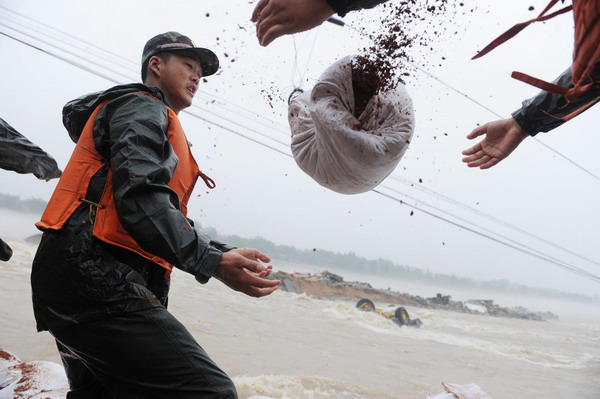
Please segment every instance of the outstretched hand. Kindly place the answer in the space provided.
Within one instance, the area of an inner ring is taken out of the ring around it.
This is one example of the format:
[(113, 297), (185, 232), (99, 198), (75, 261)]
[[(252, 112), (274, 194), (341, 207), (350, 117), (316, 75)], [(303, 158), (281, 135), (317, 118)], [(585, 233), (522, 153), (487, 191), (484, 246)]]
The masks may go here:
[(311, 29), (319, 25), (333, 15), (334, 11), (326, 0), (261, 0), (257, 3), (250, 20), (256, 24), (257, 35), (260, 45), (267, 46), (274, 40), (282, 35), (296, 33)]
[(513, 118), (508, 118), (487, 123), (474, 129), (466, 138), (473, 139), (485, 134), (485, 138), (472, 147), (462, 152), (465, 157), (461, 160), (466, 163), (468, 167), (478, 167), (481, 169), (488, 169), (495, 165), (512, 153), (524, 139), (528, 136), (521, 128)]
[(258, 250), (250, 248), (232, 249), (222, 254), (221, 259), (215, 270), (214, 276), (232, 289), (253, 297), (262, 297), (270, 294), (278, 288), (280, 281), (267, 279), (272, 270), (272, 266), (265, 266), (260, 262), (270, 262), (270, 258)]

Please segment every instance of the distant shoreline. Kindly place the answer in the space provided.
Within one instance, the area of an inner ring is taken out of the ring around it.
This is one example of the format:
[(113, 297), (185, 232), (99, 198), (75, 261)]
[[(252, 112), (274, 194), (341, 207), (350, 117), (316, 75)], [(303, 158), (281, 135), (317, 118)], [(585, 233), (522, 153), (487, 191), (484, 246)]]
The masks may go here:
[(388, 289), (374, 289), (370, 284), (362, 282), (346, 282), (341, 276), (325, 271), (318, 274), (290, 273), (279, 271), (270, 276), (274, 279), (278, 279), (283, 282), (281, 290), (299, 294), (306, 294), (319, 299), (340, 299), (354, 301), (366, 298), (379, 303), (386, 303), (401, 306), (410, 306), (433, 309), (439, 309), (488, 316), (515, 318), (540, 321), (557, 320), (558, 316), (551, 312), (535, 312), (522, 307), (509, 308), (496, 305), (490, 300), (455, 301), (439, 293), (436, 297), (428, 298), (392, 291)]

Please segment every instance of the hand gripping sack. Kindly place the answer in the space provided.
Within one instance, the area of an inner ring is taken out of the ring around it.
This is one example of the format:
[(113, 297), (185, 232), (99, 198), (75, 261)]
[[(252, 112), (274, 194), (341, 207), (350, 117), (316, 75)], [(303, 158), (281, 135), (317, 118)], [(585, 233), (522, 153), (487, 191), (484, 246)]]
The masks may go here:
[(292, 135), (291, 148), (295, 160), (301, 169), (321, 185), (336, 192), (344, 194), (356, 194), (369, 191), (383, 181), (395, 169), (408, 146), (414, 130), (414, 113), (411, 99), (404, 87), (399, 84), (395, 89), (385, 90), (371, 97), (364, 110), (358, 117), (359, 124), (354, 116), (355, 110), (355, 99), (352, 81), (351, 56), (339, 60), (325, 70), (312, 90), (293, 97), (290, 102), (288, 117)]

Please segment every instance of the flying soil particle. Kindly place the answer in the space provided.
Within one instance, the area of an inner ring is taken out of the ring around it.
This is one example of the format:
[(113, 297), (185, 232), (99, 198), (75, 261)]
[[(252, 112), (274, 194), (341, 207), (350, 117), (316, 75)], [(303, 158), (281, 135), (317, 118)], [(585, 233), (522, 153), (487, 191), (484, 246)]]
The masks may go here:
[(440, 21), (441, 17), (447, 17), (456, 12), (455, 2), (450, 7), (447, 0), (431, 0), (424, 2), (416, 0), (404, 0), (397, 2), (384, 3), (381, 7), (386, 10), (384, 19), (381, 21), (380, 30), (370, 36), (372, 40), (372, 45), (361, 50), (352, 63), (352, 80), (355, 93), (356, 115), (360, 115), (370, 98), (378, 92), (395, 88), (398, 83), (404, 83), (403, 79), (410, 76), (413, 68), (410, 64), (415, 64), (415, 51), (425, 51), (428, 61), (431, 57), (431, 52), (436, 39), (448, 35), (444, 26)]

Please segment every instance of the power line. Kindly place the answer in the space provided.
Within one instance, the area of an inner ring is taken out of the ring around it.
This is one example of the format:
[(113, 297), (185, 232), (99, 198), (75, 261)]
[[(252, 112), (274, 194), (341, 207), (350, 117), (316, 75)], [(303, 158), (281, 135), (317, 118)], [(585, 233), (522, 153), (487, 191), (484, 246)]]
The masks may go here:
[[(110, 61), (112, 64), (126, 68), (136, 73), (132, 75), (125, 75), (116, 71), (114, 72), (125, 78), (132, 81), (136, 81), (139, 71), (131, 69), (139, 67), (138, 64), (123, 56), (107, 50), (92, 43), (81, 39), (68, 33), (9, 9), (0, 5), (0, 9), (13, 13), (28, 21), (46, 28), (61, 35), (65, 36), (73, 40), (84, 44), (99, 51), (100, 53), (109, 55), (114, 58), (130, 64), (130, 67), (126, 67), (114, 61)], [(253, 111), (230, 101), (225, 100), (214, 94), (207, 91), (200, 92), (198, 97), (209, 96), (216, 100), (226, 102), (230, 105), (238, 109), (251, 115), (255, 118), (260, 117), (258, 121), (256, 119), (252, 119), (253, 122), (274, 130), (277, 130), (273, 125), (284, 127), (281, 123), (257, 114)], [(66, 52), (79, 58), (81, 57), (56, 46), (40, 40), (29, 34), (24, 33), (9, 26), (10, 29), (32, 38), (39, 40), (43, 43)], [(69, 43), (70, 46), (94, 56), (100, 57), (104, 62), (107, 58), (91, 52), (86, 48)], [(11, 22), (28, 29), (33, 29), (32, 26), (20, 24), (12, 20)], [(56, 36), (53, 37), (45, 33), (45, 35), (57, 40)], [(262, 122), (263, 119), (271, 123)], [(62, 44), (66, 44), (63, 40)]]
[[(133, 65), (138, 65), (130, 60), (115, 53), (102, 48), (68, 33), (57, 29), (47, 24), (35, 20), (22, 14), (0, 5), (0, 8), (40, 25), (92, 47), (121, 60), (129, 63)], [(426, 70), (408, 60), (406, 60), (411, 66), (447, 87), (451, 90), (466, 98), (499, 118), (503, 118), (500, 114), (488, 107), (444, 81), (440, 79)], [(600, 178), (574, 161), (562, 154), (558, 151), (541, 141), (537, 137), (533, 137), (534, 140), (564, 159), (576, 167), (600, 181)], [(343, 21), (335, 18), (329, 18), (328, 21), (342, 27), (347, 26), (361, 35), (369, 37), (370, 36)], [(233, 103), (229, 103), (247, 112), (252, 113), (252, 111), (248, 110)], [(311, 54), (316, 40), (316, 35), (311, 48)], [(271, 121), (270, 122), (283, 126), (277, 122)], [(264, 124), (262, 124), (267, 127), (272, 128), (274, 127)], [(76, 48), (86, 51), (80, 47), (74, 46)], [(204, 93), (207, 95), (215, 96), (209, 93)], [(132, 79), (128, 75), (127, 79)], [(126, 76), (121, 74), (121, 76)], [(296, 66), (297, 68), (297, 59)]]
[[(434, 217), (474, 233), (530, 255), (554, 264), (562, 268), (592, 279), (600, 279), (599, 277), (561, 261), (531, 252), (540, 252), (536, 250), (526, 247), (520, 248), (502, 241), (498, 239), (447, 219), (418, 207), (407, 204), (397, 198), (374, 189), (373, 192), (384, 196), (421, 211)], [(19, 42), (57, 58), (63, 61), (97, 75), (115, 83), (119, 83), (117, 80), (67, 58), (63, 57), (21, 40), (3, 32), (0, 32), (4, 35)], [(292, 157), (289, 153), (285, 152), (246, 135), (240, 133), (222, 124), (217, 123), (194, 112), (187, 111), (187, 113), (199, 119), (228, 131), (287, 156)], [(212, 114), (219, 117), (227, 121), (242, 126), (235, 122), (214, 113)], [(423, 205), (428, 206), (439, 211), (441, 210), (426, 204), (421, 201)], [(395, 192), (395, 190), (384, 185), (381, 186)], [(261, 134), (253, 129), (247, 129), (255, 133)], [(81, 57), (71, 52), (67, 52), (76, 57)], [(56, 48), (58, 47), (47, 43), (46, 44)], [(110, 69), (104, 68), (112, 72), (116, 72)], [(494, 233), (505, 239), (507, 238)], [(277, 142), (286, 145), (285, 143)], [(25, 35), (31, 37), (31, 35)], [(482, 229), (482, 227), (476, 226)]]
[(399, 202), (399, 203), (419, 210), (435, 218), (443, 221), (493, 241), (500, 244), (547, 262), (554, 264), (554, 265), (563, 269), (580, 275), (593, 281), (600, 282), (600, 276), (595, 275), (584, 270), (573, 266), (568, 265), (562, 262), (558, 262), (550, 258), (545, 257), (536, 253), (529, 252), (528, 250), (510, 244), (489, 235), (480, 232), (445, 218), (423, 209), (412, 206), (395, 197), (380, 191), (376, 189), (372, 189), (372, 191), (390, 199)]
[[(21, 18), (58, 33), (82, 43), (88, 46), (95, 48), (99, 50), (103, 53), (124, 61), (129, 63), (138, 68), (138, 64), (120, 55), (95, 45), (76, 36), (64, 31), (59, 30), (52, 26), (36, 20), (16, 11), (10, 9), (1, 5), (0, 4), (0, 8), (10, 13), (17, 15)], [(24, 26), (30, 28), (32, 27), (26, 26)]]
[[(452, 90), (468, 99), (489, 112), (500, 119), (504, 119), (504, 117), (483, 104), (438, 78), (419, 66), (407, 60), (407, 63), (414, 67), (418, 70)], [(600, 177), (598, 176), (561, 153), (557, 150), (546, 144), (535, 136), (531, 136), (532, 139), (549, 150), (550, 150), (571, 164), (592, 177), (600, 181)]]
[[(76, 54), (71, 51), (67, 50), (56, 45), (48, 42), (32, 35), (15, 28), (7, 25), (2, 21), (0, 21), (0, 26), (10, 29), (22, 35), (38, 41), (46, 45), (61, 51), (72, 56), (83, 59), (83, 58)], [(71, 63), (68, 58), (60, 56), (54, 53), (51, 53), (46, 50), (40, 48), (31, 44), (18, 39), (3, 32), (4, 35), (43, 52), (61, 60)], [(120, 72), (108, 67), (103, 66), (102, 68), (108, 71), (123, 77), (130, 80), (129, 76), (125, 75)], [(76, 64), (71, 64), (76, 66), (81, 67), (82, 64), (78, 63)], [(108, 80), (118, 83), (119, 82), (111, 78)], [(90, 71), (89, 66), (87, 71)]]
[(566, 252), (588, 262), (592, 263), (600, 267), (600, 262), (590, 259), (579, 254), (564, 247), (533, 234), (525, 230), (483, 212), (470, 206), (455, 200), (435, 191), (412, 182), (406, 179), (394, 175), (390, 175), (389, 178), (400, 183), (411, 186), (418, 190), (423, 191), (427, 193), (454, 205), (501, 225), (537, 240)]
[[(0, 32), (4, 35), (19, 42), (27, 45), (70, 64), (102, 77), (114, 83), (119, 84), (123, 83), (123, 82), (104, 74), (99, 73), (91, 68), (67, 58), (58, 55), (26, 42), (4, 32)], [(32, 39), (34, 39), (46, 45), (59, 50), (65, 53), (78, 58), (83, 58), (78, 55), (70, 51), (44, 40), (22, 31), (9, 26), (0, 21), (0, 25), (10, 29)], [(203, 112), (222, 118), (235, 125), (244, 128), (248, 128), (233, 120), (225, 118), (207, 109), (203, 109)], [(287, 147), (287, 143), (283, 142), (256, 130), (255, 133)], [(129, 76), (110, 68), (104, 66), (102, 68), (108, 71), (130, 80), (134, 80)], [(199, 119), (209, 122), (209, 120), (196, 114)], [(252, 141), (255, 141), (241, 134), (239, 135)], [(222, 125), (215, 122), (214, 124), (222, 128)], [(184, 112), (189, 113), (186, 109)], [(281, 150), (277, 150), (275, 151), (282, 152)], [(199, 107), (193, 105), (191, 107)], [(273, 147), (267, 146), (268, 147), (274, 149)]]
[[(210, 120), (205, 118), (194, 112), (186, 110), (182, 111), (198, 119), (202, 120), (206, 122), (214, 125), (228, 131), (241, 137), (256, 143), (281, 154), (291, 157), (290, 154), (271, 146), (241, 133), (223, 125)], [(256, 133), (256, 131), (253, 132)]]
[(7, 37), (23, 44), (60, 60), (68, 63), (79, 68), (91, 73), (108, 80), (109, 81), (118, 83), (118, 81), (113, 78), (92, 69), (84, 65), (68, 59), (48, 51), (32, 44), (24, 41), (6, 33), (0, 31), (0, 35), (1, 34)]
[[(466, 98), (476, 104), (500, 119), (504, 119), (504, 117), (475, 99), (432, 74), (428, 71), (407, 59), (403, 60), (416, 69), (445, 86), (451, 90)], [(550, 150), (582, 171), (599, 181), (600, 181), (600, 177), (590, 171), (550, 146), (544, 143), (536, 137), (532, 136), (535, 141)], [(364, 36), (373, 39), (368, 35), (339, 19), (331, 18), (336, 21), (327, 21), (342, 27), (346, 26)]]
[[(480, 232), (482, 231), (490, 233), (506, 241), (496, 240), (495, 241), (500, 242), (511, 248), (520, 247), (525, 250), (526, 253), (542, 258), (556, 265), (559, 265), (566, 269), (576, 270), (580, 273), (586, 273), (593, 277), (594, 275), (582, 269), (543, 253), (543, 252), (533, 248), (492, 230), (452, 214), (439, 208), (393, 189), (385, 185), (380, 185), (383, 187), (393, 192), (404, 196), (440, 213), (451, 216), (461, 222), (469, 224), (479, 229), (479, 231), (472, 229), (470, 229), (463, 224), (450, 222), (451, 223), (458, 227), (466, 229), (485, 238), (489, 238), (489, 235)], [(422, 207), (413, 207), (416, 209), (432, 215), (432, 213), (423, 209)], [(440, 218), (448, 223), (450, 221), (445, 218)], [(403, 204), (408, 205), (406, 202), (402, 201)]]

